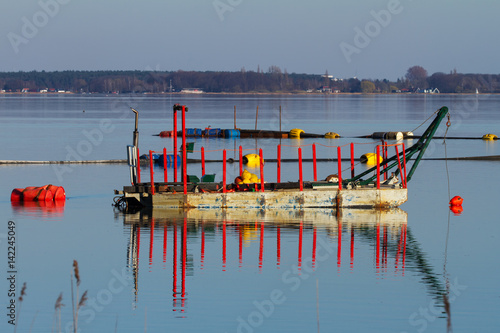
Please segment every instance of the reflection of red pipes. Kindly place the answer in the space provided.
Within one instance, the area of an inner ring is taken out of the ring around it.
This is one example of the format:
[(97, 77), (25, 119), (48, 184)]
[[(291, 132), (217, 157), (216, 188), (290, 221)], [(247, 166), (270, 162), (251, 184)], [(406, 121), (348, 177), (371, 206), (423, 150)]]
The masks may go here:
[(187, 261), (186, 263), (187, 257), (187, 219), (185, 216), (184, 221), (183, 235), (182, 246), (183, 255), (182, 264), (182, 284), (181, 295), (182, 299), (181, 302), (182, 312), (184, 312), (185, 303), (186, 299), (186, 271)]
[(204, 266), (205, 252), (205, 231), (203, 223), (202, 223), (201, 227), (202, 231), (201, 244), (201, 268), (202, 270)]
[(166, 263), (167, 245), (167, 226), (165, 223), (164, 228), (163, 246), (163, 262)]
[(152, 262), (153, 253), (154, 237), (154, 229), (155, 223), (154, 218), (151, 218), (150, 231), (150, 237), (149, 256), (149, 260), (150, 270), (151, 272)]
[[(339, 267), (340, 269), (341, 263), (341, 258), (342, 240), (342, 223), (340, 220), (338, 223), (338, 240), (337, 259), (337, 267)], [(339, 177), (339, 181), (340, 183), (340, 179)]]
[(174, 220), (173, 241), (173, 288), (172, 290), (174, 312), (175, 310), (176, 312), (175, 308), (177, 305), (177, 226), (175, 221)]
[(260, 273), (262, 271), (263, 259), (264, 238), (264, 223), (262, 220), (261, 224), (260, 233), (260, 237), (259, 256), (259, 269)]
[(403, 275), (404, 277), (405, 264), (406, 250), (407, 232), (407, 225), (403, 225), (403, 232), (404, 236), (403, 245), (403, 254), (402, 263)]
[(313, 236), (312, 253), (312, 266), (313, 270), (315, 268), (316, 258), (316, 251), (317, 235), (317, 231), (316, 227), (314, 227), (313, 232)]
[(385, 272), (387, 269), (387, 263), (388, 245), (388, 231), (387, 226), (384, 226), (383, 235), (382, 254), (382, 264)]
[(243, 243), (243, 232), (241, 224), (239, 227), (238, 225), (239, 231), (239, 268), (243, 267), (242, 266), (242, 261)]
[(299, 234), (299, 238), (298, 257), (298, 270), (301, 271), (302, 257), (302, 250), (303, 232), (303, 223), (301, 220), (300, 225)]
[(403, 227), (401, 227), (399, 240), (398, 243), (398, 247), (397, 252), (395, 258), (395, 268), (396, 272), (398, 271), (399, 259), (401, 254), (403, 238)]
[(280, 226), (278, 226), (277, 229), (277, 265), (278, 269), (280, 268), (281, 254), (281, 235)]
[(379, 273), (380, 263), (380, 225), (381, 224), (377, 223), (376, 230), (376, 265), (377, 273)]
[(222, 261), (223, 271), (226, 271), (226, 234), (226, 221), (223, 221), (223, 240), (222, 257)]
[(350, 266), (351, 270), (353, 269), (353, 265), (354, 251), (354, 229), (352, 225), (351, 227), (351, 236), (350, 253)]
[(140, 251), (140, 236), (141, 236), (140, 232), (140, 228), (138, 225), (137, 230), (137, 255), (136, 253), (137, 259), (137, 272), (138, 270), (139, 259)]

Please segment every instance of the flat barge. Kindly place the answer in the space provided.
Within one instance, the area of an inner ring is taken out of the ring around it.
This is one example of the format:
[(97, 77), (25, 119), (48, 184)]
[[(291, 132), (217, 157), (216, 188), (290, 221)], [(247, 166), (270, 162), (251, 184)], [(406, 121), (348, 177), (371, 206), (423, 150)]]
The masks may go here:
[[(302, 165), (301, 148), (298, 146), (299, 182), (280, 182), (280, 151), (278, 145), (278, 181), (273, 183), (264, 182), (262, 149), (257, 157), (260, 168), (260, 179), (252, 181), (240, 182), (243, 170), (240, 161), (240, 176), (232, 183), (226, 183), (226, 151), (224, 150), (222, 163), (223, 173), (223, 182), (192, 181), (183, 171), (181, 181), (167, 182), (153, 182), (153, 162), (150, 158), (150, 182), (141, 182), (138, 176), (140, 167), (137, 158), (137, 117), (134, 135), (134, 146), (129, 146), (129, 163), (131, 175), (131, 185), (123, 187), (121, 191), (115, 190), (115, 194), (119, 195), (115, 200), (115, 205), (127, 208), (150, 207), (172, 209), (187, 209), (191, 208), (204, 209), (293, 209), (316, 208), (338, 209), (345, 208), (396, 208), (408, 200), (407, 185), (439, 125), (446, 115), (449, 115), (447, 106), (435, 111), (436, 117), (417, 142), (409, 148), (405, 148), (404, 143), (386, 144), (378, 145), (376, 156), (374, 153), (375, 166), (355, 176), (354, 172), (354, 161), (351, 166), (351, 178), (342, 179), (341, 148), (337, 146), (338, 173), (324, 181), (317, 181), (315, 171), (315, 181), (302, 181)], [(174, 111), (182, 110), (183, 136), (181, 152), (186, 152), (185, 121), (184, 117), (185, 107), (175, 104)], [(394, 147), (396, 153), (391, 158), (387, 154), (387, 147)], [(186, 153), (182, 153), (182, 170), (186, 170)], [(417, 154), (408, 173), (405, 166)], [(177, 150), (176, 137), (174, 143), (175, 157)], [(351, 157), (353, 162), (353, 150), (351, 147)], [(389, 178), (387, 172), (392, 172)], [(178, 167), (175, 161), (174, 168)], [(177, 175), (176, 168), (173, 174)]]

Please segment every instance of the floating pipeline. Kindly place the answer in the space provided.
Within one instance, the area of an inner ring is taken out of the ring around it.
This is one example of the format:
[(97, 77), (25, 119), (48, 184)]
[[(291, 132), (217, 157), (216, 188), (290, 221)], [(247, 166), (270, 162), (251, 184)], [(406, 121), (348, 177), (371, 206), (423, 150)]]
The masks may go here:
[(32, 186), (24, 188), (16, 188), (12, 190), (11, 197), (11, 202), (28, 202), (37, 201), (41, 202), (52, 201), (61, 201), (65, 200), (66, 196), (64, 188), (60, 186), (48, 185), (38, 187)]
[[(93, 160), (71, 161), (34, 161), (12, 160), (0, 160), (0, 165), (24, 165), (29, 164), (34, 165), (57, 164), (78, 164), (82, 165), (87, 164), (126, 164), (129, 162), (125, 159), (120, 159), (118, 160)], [(437, 161), (441, 161), (445, 160), (452, 161), (500, 161), (500, 155), (490, 155), (488, 156), (477, 156), (455, 157), (439, 157), (435, 158), (425, 157), (421, 160)], [(316, 162), (327, 162), (338, 161), (338, 158), (317, 158)], [(222, 159), (205, 159), (205, 163), (222, 163)], [(197, 159), (187, 158), (186, 163), (200, 163), (202, 159)], [(281, 163), (292, 162), (296, 163), (297, 159), (281, 159)], [(240, 161), (237, 159), (228, 158), (227, 163), (235, 163)], [(149, 156), (147, 159), (141, 158), (141, 164), (147, 164), (149, 160)], [(312, 162), (314, 159), (303, 158), (303, 162)], [(266, 159), (269, 163), (277, 162), (277, 159)], [(350, 158), (342, 158), (342, 161), (350, 161)], [(360, 161), (360, 158), (355, 158), (354, 161)], [(180, 158), (178, 154), (178, 161)]]

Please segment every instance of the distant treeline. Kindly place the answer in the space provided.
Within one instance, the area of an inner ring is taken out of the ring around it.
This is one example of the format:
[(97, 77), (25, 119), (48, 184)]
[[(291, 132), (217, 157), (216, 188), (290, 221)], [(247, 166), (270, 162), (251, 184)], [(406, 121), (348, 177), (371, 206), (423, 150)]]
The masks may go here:
[(425, 70), (418, 66), (410, 68), (406, 76), (394, 82), (387, 80), (360, 80), (356, 78), (342, 79), (334, 78), (326, 73), (322, 75), (288, 73), (273, 65), (267, 72), (242, 70), (237, 72), (214, 72), (176, 71), (172, 72), (160, 71), (56, 71), (6, 72), (0, 73), (0, 89), (4, 92), (52, 92), (63, 91), (77, 93), (151, 93), (177, 92), (187, 88), (197, 88), (205, 92), (224, 93), (297, 93), (301, 92), (374, 93), (415, 92), (468, 93), (478, 92), (483, 93), (500, 93), (500, 75), (450, 73), (437, 73), (427, 76)]

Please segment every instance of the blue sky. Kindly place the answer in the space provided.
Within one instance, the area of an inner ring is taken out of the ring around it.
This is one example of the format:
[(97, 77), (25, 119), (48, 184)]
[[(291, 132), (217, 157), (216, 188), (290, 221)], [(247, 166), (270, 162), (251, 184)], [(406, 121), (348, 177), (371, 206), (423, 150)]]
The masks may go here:
[(395, 79), (404, 76), (409, 66), (420, 65), (430, 73), (449, 72), (454, 69), (461, 73), (500, 73), (498, 33), (500, 26), (500, 1), (494, 0), (467, 1), (461, 0), (314, 0), (308, 1), (282, 0), (99, 0), (19, 0), (2, 2), (0, 14), (0, 71), (63, 70), (168, 70), (229, 71), (267, 69), (273, 64), (292, 73), (330, 74), (340, 78)]

